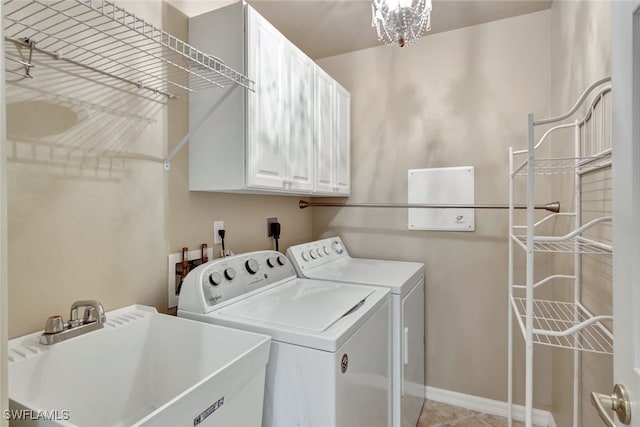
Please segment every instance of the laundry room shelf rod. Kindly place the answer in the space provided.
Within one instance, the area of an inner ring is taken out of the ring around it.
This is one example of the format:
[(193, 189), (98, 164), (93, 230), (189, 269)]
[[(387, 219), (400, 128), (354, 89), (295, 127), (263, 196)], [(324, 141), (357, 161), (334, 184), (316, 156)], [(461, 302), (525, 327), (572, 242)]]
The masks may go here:
[[(168, 97), (175, 98), (177, 92), (189, 92), (212, 87), (222, 87), (233, 83), (254, 91), (254, 82), (242, 74), (229, 67), (220, 59), (197, 49), (174, 36), (107, 0), (60, 0), (55, 2), (40, 0), (3, 0), (3, 25), (5, 40), (13, 42), (18, 50), (16, 56), (20, 57), (20, 50), (26, 47), (32, 52), (45, 53), (58, 59), (70, 62)], [(29, 72), (31, 67), (26, 65), (25, 77), (38, 77)]]
[[(308, 202), (303, 200), (299, 200), (299, 208), (302, 209), (309, 207), (350, 207), (373, 208), (421, 208), (444, 209), (509, 209), (510, 205), (494, 204), (421, 204), (399, 203), (343, 203), (321, 202)], [(560, 204), (558, 201), (545, 204), (535, 205), (535, 209), (546, 210), (555, 213), (560, 213)], [(513, 209), (526, 209), (527, 205), (514, 205)]]

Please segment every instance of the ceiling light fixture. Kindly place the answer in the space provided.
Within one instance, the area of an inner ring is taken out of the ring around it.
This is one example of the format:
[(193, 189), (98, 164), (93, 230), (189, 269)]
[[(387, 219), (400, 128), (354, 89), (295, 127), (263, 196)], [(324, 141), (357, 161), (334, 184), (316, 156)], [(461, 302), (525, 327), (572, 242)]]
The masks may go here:
[(372, 26), (376, 27), (378, 39), (386, 44), (396, 44), (403, 48), (408, 43), (410, 44), (415, 42), (427, 32), (431, 30), (431, 18), (432, 4), (431, 0), (372, 0)]

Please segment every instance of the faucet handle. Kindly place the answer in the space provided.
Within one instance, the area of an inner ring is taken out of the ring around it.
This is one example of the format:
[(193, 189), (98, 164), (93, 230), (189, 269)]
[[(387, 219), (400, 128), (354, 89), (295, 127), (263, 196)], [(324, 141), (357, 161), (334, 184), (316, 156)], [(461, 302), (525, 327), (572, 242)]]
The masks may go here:
[(52, 315), (47, 318), (44, 330), (44, 333), (49, 334), (53, 334), (61, 332), (64, 330), (64, 322), (62, 316), (58, 315)]
[(97, 321), (100, 323), (104, 323), (106, 319), (104, 312), (101, 306), (97, 311), (93, 306), (89, 306), (85, 308), (83, 318), (83, 323), (88, 323)]
[(83, 324), (84, 324), (95, 321), (96, 319), (95, 313), (95, 309), (92, 307), (85, 307), (83, 317)]

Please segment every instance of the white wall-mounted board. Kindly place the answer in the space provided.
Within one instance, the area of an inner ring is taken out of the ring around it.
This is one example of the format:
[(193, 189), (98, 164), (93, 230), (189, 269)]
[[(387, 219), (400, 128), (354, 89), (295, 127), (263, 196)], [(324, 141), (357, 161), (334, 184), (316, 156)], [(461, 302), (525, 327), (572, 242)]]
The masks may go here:
[[(475, 183), (473, 166), (415, 169), (408, 170), (408, 204), (440, 204), (454, 205), (475, 203)], [(475, 210), (467, 208), (409, 208), (408, 213), (408, 230), (461, 231), (475, 231)]]

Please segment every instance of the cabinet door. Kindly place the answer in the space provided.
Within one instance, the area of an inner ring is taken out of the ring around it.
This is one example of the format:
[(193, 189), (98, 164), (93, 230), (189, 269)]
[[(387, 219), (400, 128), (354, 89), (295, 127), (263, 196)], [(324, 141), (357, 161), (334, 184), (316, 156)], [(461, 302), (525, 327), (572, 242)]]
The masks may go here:
[(314, 62), (289, 42), (285, 42), (285, 93), (286, 99), (285, 106), (285, 119), (287, 123), (286, 172), (286, 180), (285, 187), (290, 190), (302, 190), (310, 192), (313, 190), (314, 122)]
[(348, 195), (350, 192), (350, 93), (336, 82), (335, 87), (335, 111), (334, 122), (335, 142), (334, 142), (336, 157), (335, 163), (336, 173), (335, 183), (336, 187), (336, 192), (342, 195)]
[(256, 84), (256, 92), (248, 92), (246, 168), (247, 172), (246, 183), (248, 187), (265, 187), (283, 190), (285, 181), (285, 151), (286, 145), (285, 134), (284, 99), (284, 62), (283, 53), (285, 38), (270, 24), (251, 8), (247, 8), (247, 47), (248, 75)]
[(324, 193), (332, 193), (336, 191), (335, 174), (335, 150), (334, 143), (335, 133), (333, 128), (334, 112), (334, 80), (320, 68), (316, 66), (315, 91), (315, 150), (316, 154), (315, 171), (315, 192)]

